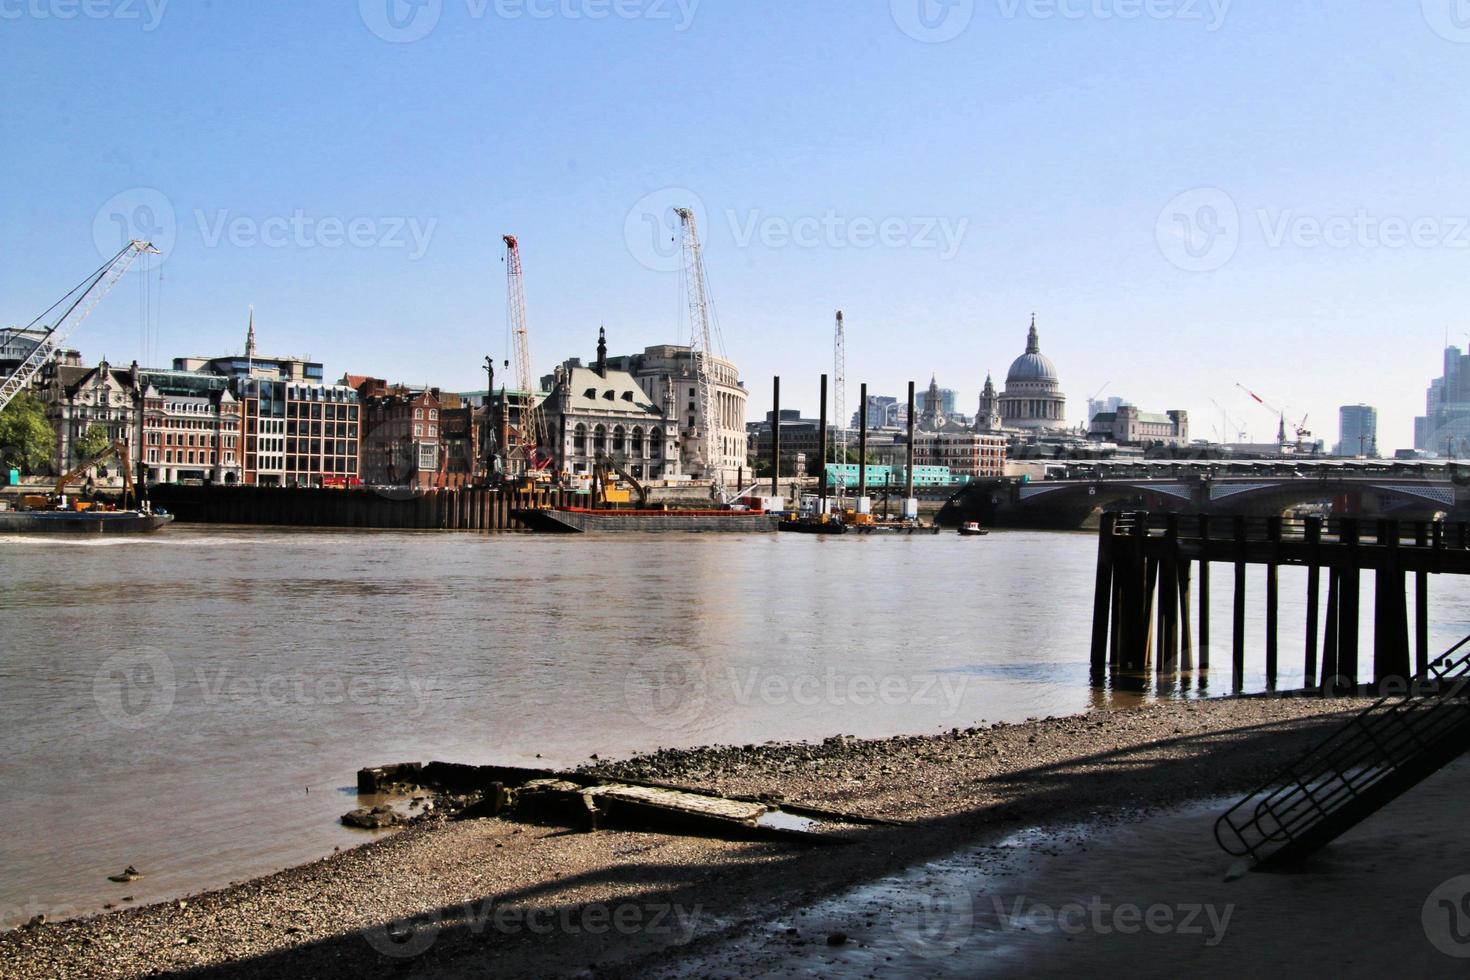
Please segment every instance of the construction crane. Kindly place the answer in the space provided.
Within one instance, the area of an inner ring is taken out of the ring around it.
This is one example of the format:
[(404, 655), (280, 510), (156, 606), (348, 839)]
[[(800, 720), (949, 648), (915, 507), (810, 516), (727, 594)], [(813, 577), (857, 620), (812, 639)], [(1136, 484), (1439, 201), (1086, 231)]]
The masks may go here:
[[(1253, 391), (1242, 384), (1237, 383), (1237, 386), (1259, 404), (1278, 417), (1279, 423), (1277, 439), (1280, 444), (1285, 445), (1287, 441), (1287, 414), (1285, 410), (1275, 407)], [(1310, 415), (1305, 415), (1299, 423), (1291, 424), (1296, 436), (1295, 448), (1299, 451), (1303, 448), (1304, 440), (1308, 439), (1314, 434), (1306, 427)]]
[(843, 311), (837, 310), (834, 345), (834, 420), (837, 428), (837, 462), (844, 465), (847, 461), (848, 427), (848, 418), (846, 414), (845, 341), (845, 325)]
[(518, 239), (511, 235), (504, 235), (503, 240), (507, 250), (506, 256), (508, 291), (508, 324), (513, 335), (518, 381), (523, 397), (517, 430), (517, 443), (524, 462), (523, 476), (531, 477), (544, 472), (553, 460), (551, 454), (543, 452), (543, 430), (540, 406), (536, 399), (536, 380), (533, 375), (522, 265)]
[(695, 215), (690, 208), (676, 208), (675, 212), (681, 220), (683, 257), (686, 271), (691, 323), (691, 351), (694, 362), (698, 395), (698, 427), (689, 434), (699, 448), (699, 463), (703, 477), (711, 480), (711, 497), (724, 503), (726, 497), (722, 473), (716, 448), (717, 442), (713, 368), (710, 362), (713, 356), (713, 332), (707, 279)]
[(1235, 422), (1225, 408), (1216, 399), (1210, 398), (1212, 404), (1220, 411), (1222, 418), (1221, 427), (1217, 427), (1217, 431), (1220, 437), (1220, 442), (1223, 444), (1229, 441), (1233, 422), (1235, 425), (1234, 430), (1238, 441), (1247, 442), (1247, 432), (1244, 427)]
[(0, 411), (25, 388), (62, 347), (65, 342), (117, 283), (138, 256), (145, 253), (158, 254), (158, 250), (148, 242), (133, 240), (108, 261), (29, 324), (26, 329), (33, 329), (54, 311), (65, 305), (64, 310), (48, 329), (41, 340), (14, 372), (0, 383)]

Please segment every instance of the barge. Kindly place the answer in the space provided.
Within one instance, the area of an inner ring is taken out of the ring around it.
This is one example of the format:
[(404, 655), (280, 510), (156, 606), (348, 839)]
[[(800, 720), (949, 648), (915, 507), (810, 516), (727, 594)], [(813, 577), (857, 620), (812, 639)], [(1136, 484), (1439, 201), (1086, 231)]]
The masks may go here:
[(0, 511), (0, 534), (25, 533), (135, 534), (155, 531), (171, 523), (174, 519), (171, 514), (137, 510), (119, 511), (88, 510), (82, 511), (50, 510), (8, 511)]
[(638, 510), (563, 508), (516, 511), (515, 516), (531, 530), (558, 533), (635, 532), (721, 532), (752, 533), (775, 532), (779, 520), (778, 516), (762, 511), (721, 509), (705, 510)]

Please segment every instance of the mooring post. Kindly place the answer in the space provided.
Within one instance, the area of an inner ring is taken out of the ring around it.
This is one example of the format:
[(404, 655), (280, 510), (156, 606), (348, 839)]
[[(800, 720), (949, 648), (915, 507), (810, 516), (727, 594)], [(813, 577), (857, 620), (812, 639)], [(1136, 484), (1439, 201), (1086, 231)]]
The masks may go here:
[(1210, 665), (1210, 520), (1209, 516), (1200, 516), (1199, 521), (1200, 548), (1198, 616), (1199, 628), (1199, 683), (1203, 684)]
[(828, 495), (827, 486), (828, 422), (828, 375), (823, 373), (820, 378), (819, 453), (819, 505), (820, 513), (824, 518), (828, 511), (827, 504)]
[(1178, 628), (1179, 592), (1179, 544), (1178, 539), (1179, 529), (1177, 515), (1169, 515), (1166, 520), (1165, 549), (1160, 561), (1160, 575), (1158, 605), (1160, 648), (1157, 666), (1158, 675), (1177, 681), (1179, 669), (1179, 632)]
[(1246, 596), (1246, 564), (1244, 560), (1247, 545), (1246, 538), (1246, 519), (1238, 515), (1234, 520), (1234, 537), (1236, 556), (1234, 568), (1234, 591), (1232, 653), (1232, 680), (1233, 690), (1238, 693), (1243, 690)]
[(1340, 541), (1349, 548), (1349, 560), (1342, 568), (1340, 580), (1337, 674), (1351, 687), (1356, 686), (1358, 675), (1360, 584), (1359, 528), (1357, 518), (1344, 518), (1341, 523)]
[(1317, 651), (1319, 624), (1320, 565), (1319, 555), (1322, 524), (1321, 517), (1307, 517), (1305, 529), (1305, 538), (1311, 554), (1308, 572), (1304, 668), (1303, 687), (1312, 687), (1317, 677)]
[(1338, 686), (1339, 680), (1338, 662), (1339, 648), (1338, 639), (1341, 615), (1339, 595), (1341, 586), (1341, 571), (1336, 567), (1330, 567), (1328, 574), (1328, 592), (1324, 641), (1322, 657), (1320, 687), (1323, 693), (1333, 693)]
[(1104, 683), (1107, 665), (1110, 606), (1113, 592), (1112, 557), (1113, 533), (1117, 518), (1116, 514), (1110, 512), (1103, 515), (1100, 528), (1094, 598), (1090, 664), (1092, 683), (1099, 684)]
[(1396, 520), (1379, 520), (1377, 530), (1377, 544), (1385, 551), (1385, 557), (1375, 572), (1374, 682), (1380, 687), (1394, 679), (1406, 682), (1409, 674), (1409, 658), (1406, 609), (1407, 591), (1399, 554), (1400, 526)]
[(771, 493), (773, 497), (780, 495), (779, 488), (781, 453), (781, 379), (776, 375), (773, 386), (772, 439), (772, 470)]
[[(1428, 621), (1428, 573), (1422, 570), (1415, 573), (1415, 646), (1416, 650), (1415, 663), (1416, 674), (1425, 675), (1429, 668)], [(1429, 544), (1429, 530), (1426, 523), (1418, 522), (1416, 526), (1416, 545), (1422, 549), (1427, 548)]]
[(1279, 665), (1279, 563), (1282, 532), (1282, 518), (1277, 515), (1267, 518), (1267, 532), (1272, 559), (1267, 563), (1266, 574), (1267, 607), (1266, 614), (1266, 682), (1268, 691), (1277, 688)]

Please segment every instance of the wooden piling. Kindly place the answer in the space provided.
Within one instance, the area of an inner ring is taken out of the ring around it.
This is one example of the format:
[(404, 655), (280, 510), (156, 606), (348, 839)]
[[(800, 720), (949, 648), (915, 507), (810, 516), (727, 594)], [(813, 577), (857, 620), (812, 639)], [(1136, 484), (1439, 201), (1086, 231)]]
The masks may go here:
[[(1360, 585), (1359, 563), (1353, 562), (1342, 567), (1340, 579), (1337, 674), (1347, 686), (1356, 685), (1358, 674)], [(1341, 523), (1340, 540), (1354, 549), (1359, 545), (1359, 532), (1358, 521), (1353, 518), (1344, 518)]]
[(1240, 556), (1234, 566), (1234, 593), (1232, 651), (1232, 680), (1233, 690), (1238, 693), (1243, 690), (1245, 634), (1246, 586), (1246, 564), (1243, 558), (1246, 541), (1246, 525), (1244, 517), (1235, 517), (1234, 530), (1237, 549)]
[(1320, 687), (1325, 692), (1334, 691), (1339, 685), (1340, 678), (1338, 669), (1339, 647), (1338, 637), (1340, 625), (1341, 605), (1340, 601), (1341, 571), (1334, 567), (1329, 569), (1325, 632), (1322, 657)]
[(1305, 540), (1312, 549), (1313, 557), (1308, 569), (1303, 686), (1312, 687), (1317, 681), (1317, 658), (1319, 623), (1319, 602), (1321, 567), (1317, 560), (1321, 537), (1322, 522), (1320, 517), (1309, 517), (1305, 526)]
[[(1266, 587), (1267, 599), (1266, 622), (1266, 684), (1268, 690), (1276, 690), (1279, 674), (1279, 565), (1273, 560), (1266, 565)], [(1272, 546), (1273, 559), (1279, 557), (1282, 531), (1282, 518), (1274, 516), (1267, 519), (1267, 534)]]
[(1113, 601), (1113, 535), (1116, 524), (1116, 514), (1108, 513), (1103, 516), (1100, 531), (1098, 555), (1095, 583), (1090, 665), (1093, 683), (1103, 683), (1107, 667), (1109, 627), (1113, 621), (1110, 614)]
[[(1428, 615), (1428, 572), (1416, 571), (1415, 577), (1415, 670), (1417, 675), (1425, 675), (1429, 668)], [(1423, 522), (1419, 522), (1416, 527), (1416, 544), (1420, 547), (1428, 547), (1430, 538), (1428, 526)]]
[(1191, 563), (1186, 560), (1178, 565), (1178, 619), (1180, 634), (1180, 647), (1179, 670), (1187, 675), (1195, 670), (1193, 636), (1190, 616), (1191, 612), (1191, 584), (1192, 572)]

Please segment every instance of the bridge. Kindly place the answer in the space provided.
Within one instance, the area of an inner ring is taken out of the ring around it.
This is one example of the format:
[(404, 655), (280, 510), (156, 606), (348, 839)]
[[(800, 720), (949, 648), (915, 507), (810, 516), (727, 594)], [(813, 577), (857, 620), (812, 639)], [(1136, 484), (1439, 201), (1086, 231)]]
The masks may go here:
[(952, 496), (938, 518), (945, 525), (976, 520), (996, 527), (1095, 528), (1102, 513), (1111, 509), (1233, 517), (1271, 517), (1306, 508), (1336, 516), (1424, 520), (1470, 518), (1470, 465), (1448, 461), (1304, 460), (1238, 460), (1094, 461), (1049, 466), (1046, 480), (1012, 478), (973, 482)]

